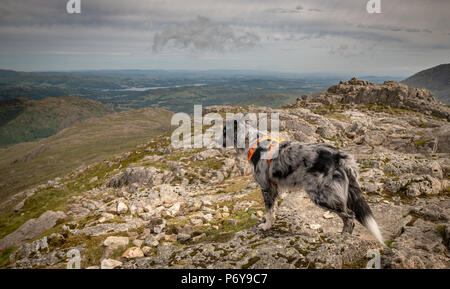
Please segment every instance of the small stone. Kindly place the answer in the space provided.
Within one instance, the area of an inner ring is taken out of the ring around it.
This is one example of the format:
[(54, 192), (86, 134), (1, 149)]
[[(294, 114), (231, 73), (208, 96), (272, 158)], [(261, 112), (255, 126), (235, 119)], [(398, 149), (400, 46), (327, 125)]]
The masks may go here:
[(102, 217), (100, 217), (98, 221), (99, 223), (103, 223), (109, 220), (114, 219), (114, 215), (106, 212), (104, 212), (103, 214), (102, 212)]
[(119, 214), (125, 214), (128, 210), (128, 206), (123, 202), (118, 202), (116, 209), (116, 212)]
[(263, 211), (259, 210), (256, 212), (256, 215), (261, 218), (264, 214)]
[(158, 239), (154, 238), (156, 237), (151, 235), (145, 239), (144, 244), (152, 247), (156, 247), (160, 244), (159, 243)]
[(199, 218), (194, 218), (190, 220), (191, 224), (195, 226), (198, 226), (203, 224), (203, 221)]
[(162, 231), (165, 225), (163, 224), (156, 226), (153, 228), (153, 232), (157, 234), (160, 234)]
[(133, 215), (135, 215), (137, 211), (137, 207), (135, 205), (131, 205), (130, 208), (130, 213)]
[(151, 247), (147, 246), (143, 246), (145, 247), (141, 247), (143, 248), (141, 249), (145, 256), (147, 256), (151, 254)]
[(319, 224), (309, 224), (309, 227), (314, 230), (317, 230), (321, 228), (322, 226)]
[(128, 259), (139, 258), (144, 257), (144, 253), (142, 251), (139, 247), (129, 247), (122, 255), (122, 257), (124, 257)]
[(190, 234), (180, 233), (177, 235), (177, 239), (179, 243), (183, 243), (182, 244), (187, 242), (191, 237), (191, 235)]
[(112, 259), (104, 259), (101, 261), (101, 265), (100, 268), (103, 269), (113, 269), (122, 265), (122, 262)]
[(177, 203), (173, 205), (167, 210), (168, 215), (172, 217), (174, 217), (178, 214), (183, 203)]
[[(162, 218), (151, 218), (149, 224), (149, 229), (153, 232), (158, 233), (156, 234), (160, 233), (161, 229), (165, 226), (161, 226), (164, 225), (164, 222)], [(155, 232), (158, 231), (160, 231), (159, 232)]]
[(222, 208), (223, 212), (229, 212), (229, 208), (226, 206), (225, 206)]
[(206, 222), (210, 222), (212, 221), (214, 217), (213, 218), (212, 214), (208, 213), (207, 215), (206, 213), (203, 217), (203, 220)]
[(328, 211), (324, 213), (323, 218), (327, 219), (331, 219), (335, 216), (330, 212)]
[(139, 239), (135, 239), (132, 243), (137, 247), (141, 247), (144, 241)]
[(17, 204), (14, 208), (14, 212), (18, 212), (19, 211), (23, 208), (25, 201), (25, 199), (23, 200)]
[(125, 246), (127, 246), (129, 243), (129, 238), (127, 237), (111, 236), (107, 238), (103, 243), (104, 246), (108, 247), (112, 245)]
[(225, 218), (227, 218), (230, 214), (225, 212), (223, 214), (222, 212), (222, 217)]
[(229, 225), (234, 226), (236, 226), (238, 222), (237, 220), (233, 219), (227, 219), (226, 221)]
[(191, 235), (192, 231), (192, 226), (188, 225), (185, 225), (184, 227), (179, 230), (179, 233), (190, 235)]
[(175, 234), (168, 234), (170, 235), (165, 235), (164, 238), (166, 241), (175, 242), (177, 241), (177, 235)]
[(193, 242), (197, 242), (202, 238), (207, 235), (204, 233), (201, 234), (196, 236), (192, 238)]
[(203, 206), (212, 206), (212, 202), (208, 200), (203, 200), (202, 203)]
[(151, 205), (147, 204), (148, 205), (145, 205), (143, 209), (144, 209), (144, 211), (148, 213), (153, 211), (153, 209)]

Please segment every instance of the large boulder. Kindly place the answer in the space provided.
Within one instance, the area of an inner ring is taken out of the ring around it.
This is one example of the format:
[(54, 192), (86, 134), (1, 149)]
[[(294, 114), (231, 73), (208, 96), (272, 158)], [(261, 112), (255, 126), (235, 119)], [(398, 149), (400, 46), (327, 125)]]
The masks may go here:
[(107, 185), (110, 187), (114, 187), (116, 188), (124, 186), (128, 186), (135, 183), (140, 184), (150, 184), (152, 180), (154, 174), (157, 172), (155, 168), (151, 167), (150, 168), (138, 167), (133, 167), (125, 169), (125, 171), (118, 174), (111, 178)]
[(11, 233), (5, 237), (0, 241), (0, 250), (14, 246), (20, 245), (26, 241), (32, 240), (51, 228), (55, 226), (58, 220), (66, 218), (66, 214), (61, 211), (47, 211), (37, 218), (31, 219), (26, 222), (15, 231)]

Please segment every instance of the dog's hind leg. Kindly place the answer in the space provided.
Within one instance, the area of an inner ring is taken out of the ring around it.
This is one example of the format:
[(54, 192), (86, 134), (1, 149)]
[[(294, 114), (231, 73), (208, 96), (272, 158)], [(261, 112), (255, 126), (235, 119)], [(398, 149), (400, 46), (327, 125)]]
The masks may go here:
[(352, 234), (354, 226), (354, 215), (352, 211), (348, 209), (346, 204), (337, 194), (333, 194), (333, 192), (329, 190), (316, 191), (312, 190), (307, 190), (307, 192), (313, 202), (317, 205), (323, 208), (333, 212), (337, 214), (341, 218), (343, 222), (343, 226), (342, 233), (347, 233)]
[(272, 185), (267, 189), (262, 189), (261, 188), (263, 197), (266, 210), (265, 221), (265, 223), (260, 224), (258, 227), (263, 230), (267, 230), (270, 229), (274, 222), (275, 221), (277, 204), (276, 205), (276, 201), (278, 194), (277, 187)]
[(341, 218), (343, 222), (343, 226), (342, 233), (347, 233), (352, 234), (355, 225), (354, 222), (354, 215), (353, 213), (343, 212), (336, 212)]

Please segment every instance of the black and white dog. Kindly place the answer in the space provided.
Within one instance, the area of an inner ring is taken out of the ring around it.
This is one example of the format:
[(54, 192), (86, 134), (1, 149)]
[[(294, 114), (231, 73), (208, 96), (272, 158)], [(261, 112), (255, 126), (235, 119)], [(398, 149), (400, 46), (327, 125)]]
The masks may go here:
[[(261, 189), (266, 209), (265, 223), (258, 225), (263, 230), (270, 229), (275, 219), (277, 203), (276, 201), (280, 191), (291, 188), (299, 189), (303, 188), (316, 205), (336, 213), (343, 221), (343, 228), (342, 233), (346, 232), (351, 234), (353, 230), (355, 217), (363, 225), (383, 244), (383, 240), (377, 224), (360, 188), (358, 181), (358, 167), (353, 157), (328, 144), (318, 143), (303, 143), (292, 141), (285, 141), (275, 140), (258, 131), (243, 120), (234, 120), (227, 122), (223, 130), (223, 147), (232, 144), (238, 153), (246, 153), (248, 158), (254, 169), (254, 177)], [(244, 145), (237, 146), (238, 141), (237, 137), (239, 132), (245, 132), (245, 140)], [(261, 156), (266, 155), (266, 160)], [(274, 152), (274, 146), (278, 151)]]

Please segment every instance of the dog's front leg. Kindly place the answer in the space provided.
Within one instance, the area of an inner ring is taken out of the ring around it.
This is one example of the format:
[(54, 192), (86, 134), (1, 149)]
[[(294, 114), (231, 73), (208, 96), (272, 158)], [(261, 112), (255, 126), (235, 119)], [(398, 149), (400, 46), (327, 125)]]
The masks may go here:
[(273, 185), (270, 189), (266, 190), (262, 189), (262, 193), (265, 205), (266, 211), (265, 219), (265, 223), (260, 224), (258, 227), (263, 230), (267, 230), (271, 228), (275, 220), (276, 210), (277, 206), (276, 202), (277, 194), (277, 190)]

